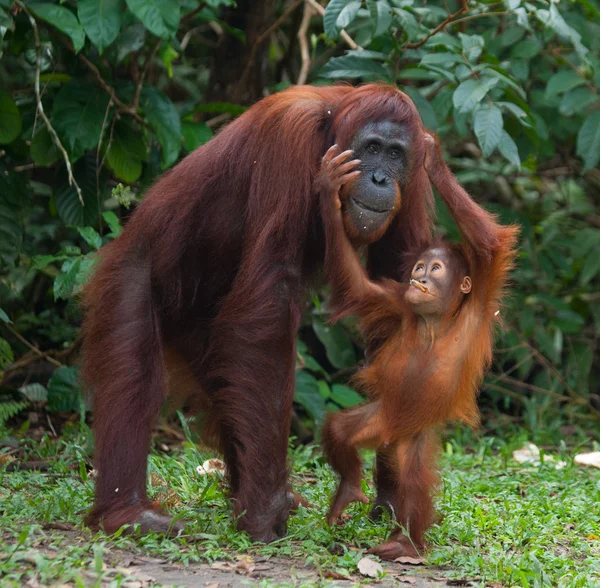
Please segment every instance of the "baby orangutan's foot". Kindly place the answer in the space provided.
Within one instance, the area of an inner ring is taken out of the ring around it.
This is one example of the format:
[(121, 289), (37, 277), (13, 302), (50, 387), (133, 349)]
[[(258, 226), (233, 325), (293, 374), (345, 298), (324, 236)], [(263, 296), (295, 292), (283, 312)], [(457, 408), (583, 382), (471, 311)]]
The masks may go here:
[(369, 549), (367, 553), (375, 555), (384, 560), (393, 561), (399, 557), (404, 557), (419, 558), (420, 554), (407, 536), (401, 536), (394, 540), (389, 540), (379, 545)]
[[(177, 535), (179, 532), (184, 530), (184, 524), (180, 521), (173, 521), (172, 517), (163, 514), (153, 509), (148, 509), (140, 512), (137, 516), (133, 524), (139, 526), (139, 533), (146, 534), (151, 531), (173, 537)], [(130, 532), (134, 532), (132, 527)]]
[(369, 500), (367, 497), (362, 491), (360, 486), (351, 484), (342, 480), (338, 488), (335, 496), (332, 502), (329, 513), (327, 517), (327, 523), (330, 527), (337, 522), (347, 505), (353, 502), (361, 502), (365, 504), (369, 504)]

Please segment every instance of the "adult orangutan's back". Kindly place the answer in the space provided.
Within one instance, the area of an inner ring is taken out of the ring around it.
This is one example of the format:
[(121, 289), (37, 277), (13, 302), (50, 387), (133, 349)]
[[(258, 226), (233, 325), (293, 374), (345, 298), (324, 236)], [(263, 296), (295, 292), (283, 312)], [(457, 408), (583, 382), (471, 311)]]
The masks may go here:
[[(151, 428), (160, 411), (171, 361), (188, 366), (185, 385), (175, 384), (194, 392), (198, 405), (209, 411), (209, 434), (225, 456), (236, 512), (246, 511), (239, 524), (255, 539), (269, 541), (283, 534), (291, 502), (287, 484), (286, 457), (294, 378), (296, 334), (300, 318), (303, 270), (322, 260), (323, 236), (314, 187), (323, 154), (336, 140), (360, 153), (372, 136), (380, 137), (383, 152), (371, 158), (368, 169), (351, 188), (352, 197), (344, 215), (356, 243), (369, 243), (383, 236), (402, 204), (402, 214), (393, 226), (399, 251), (411, 240), (420, 239), (431, 229), (427, 212), (430, 189), (421, 166), (423, 151), (420, 121), (411, 100), (393, 88), (372, 85), (357, 89), (349, 87), (320, 88), (296, 87), (261, 101), (157, 181), (133, 215), (122, 236), (102, 249), (100, 266), (83, 293), (85, 306), (83, 380), (94, 392), (97, 479), (95, 504), (87, 522), (113, 532), (125, 523), (139, 523), (144, 530), (168, 531), (170, 519), (151, 505), (146, 496), (146, 467)], [(392, 147), (399, 155), (388, 162)]]

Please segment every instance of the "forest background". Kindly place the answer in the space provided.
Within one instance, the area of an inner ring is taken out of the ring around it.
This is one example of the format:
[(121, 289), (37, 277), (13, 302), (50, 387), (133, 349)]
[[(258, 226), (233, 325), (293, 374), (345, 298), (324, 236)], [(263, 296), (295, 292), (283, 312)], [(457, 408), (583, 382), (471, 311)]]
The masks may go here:
[[(427, 127), (440, 135), (451, 168), (477, 200), (506, 221), (515, 220), (523, 227), (520, 257), (494, 363), (480, 394), (486, 431), (525, 426), (539, 442), (555, 443), (566, 437), (597, 438), (600, 413), (599, 343), (600, 305), (600, 99), (600, 4), (595, 0), (576, 1), (332, 0), (324, 7), (314, 0), (186, 0), (90, 0), (54, 2), (0, 1), (0, 426), (34, 426), (38, 414), (63, 415), (85, 411), (77, 379), (80, 317), (76, 295), (92, 271), (95, 251), (119, 234), (150, 182), (186, 154), (210, 139), (218, 129), (258, 99), (296, 83), (324, 84), (380, 80), (396, 84), (413, 98)], [(293, 434), (303, 442), (311, 439), (326, 410), (352, 406), (362, 398), (346, 384), (363, 351), (352, 322), (331, 327), (326, 324), (325, 290), (313, 293), (300, 332)], [(457, 230), (439, 202), (439, 228), (452, 236)]]

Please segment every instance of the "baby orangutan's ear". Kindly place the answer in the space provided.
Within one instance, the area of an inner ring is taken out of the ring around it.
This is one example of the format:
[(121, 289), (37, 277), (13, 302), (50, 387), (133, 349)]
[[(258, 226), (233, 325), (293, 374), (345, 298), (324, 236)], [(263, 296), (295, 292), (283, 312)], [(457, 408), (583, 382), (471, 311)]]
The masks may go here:
[(463, 294), (467, 294), (471, 292), (472, 286), (472, 281), (470, 277), (469, 276), (465, 276), (462, 281), (460, 288), (460, 289)]

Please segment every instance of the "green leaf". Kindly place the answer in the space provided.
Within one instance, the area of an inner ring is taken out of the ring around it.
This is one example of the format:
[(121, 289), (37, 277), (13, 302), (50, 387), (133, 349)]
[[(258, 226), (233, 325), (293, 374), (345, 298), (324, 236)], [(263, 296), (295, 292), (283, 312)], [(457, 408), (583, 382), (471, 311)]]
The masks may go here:
[(333, 58), (319, 71), (319, 75), (328, 79), (361, 78), (390, 80), (390, 73), (388, 69), (379, 63), (352, 55), (347, 55)]
[(366, 400), (354, 390), (344, 385), (334, 384), (331, 389), (331, 399), (343, 408), (348, 408), (360, 404)]
[(516, 44), (511, 53), (511, 59), (531, 59), (539, 54), (543, 47), (539, 40), (535, 37), (528, 37)]
[(512, 113), (519, 121), (522, 125), (530, 127), (531, 125), (527, 121), (527, 113), (521, 108), (517, 105), (511, 102), (499, 101), (494, 104), (500, 107), (504, 108)]
[(79, 0), (77, 4), (79, 21), (80, 21), (86, 33), (101, 55), (104, 49), (113, 43), (119, 34), (124, 10), (124, 5), (122, 0)]
[(106, 114), (109, 99), (105, 92), (101, 92), (95, 87), (77, 81), (62, 86), (54, 101), (52, 113), (52, 123), (73, 161), (79, 159), (85, 151), (97, 146)]
[(142, 170), (142, 162), (146, 160), (147, 156), (147, 149), (141, 133), (134, 129), (132, 125), (125, 121), (120, 121), (115, 124), (113, 133), (113, 137), (106, 154), (106, 162), (108, 166), (118, 179), (130, 184), (134, 182), (140, 177)]
[(45, 124), (41, 124), (32, 139), (30, 147), (30, 153), (33, 160), (38, 166), (49, 166), (55, 163), (61, 158), (61, 154), (58, 148), (48, 130)]
[(428, 65), (432, 64), (437, 65), (449, 65), (457, 63), (462, 63), (463, 61), (462, 57), (453, 53), (444, 52), (440, 53), (431, 53), (424, 56), (421, 61), (419, 65)]
[(370, 13), (374, 29), (373, 36), (374, 38), (387, 33), (392, 21), (392, 15), (390, 7), (387, 2), (370, 0), (367, 3)]
[(71, 11), (64, 7), (47, 2), (45, 3), (39, 3), (27, 4), (28, 8), (38, 17), (52, 25), (65, 34), (69, 36), (76, 52), (79, 52), (85, 43), (85, 34), (76, 16)]
[(133, 14), (142, 21), (146, 28), (155, 35), (165, 39), (170, 39), (174, 37), (179, 27), (181, 13), (180, 4), (177, 0), (126, 0), (127, 5)]
[(510, 135), (504, 130), (502, 130), (501, 138), (499, 143), (498, 148), (501, 154), (511, 163), (518, 167), (521, 165), (518, 149), (516, 144)]
[(7, 170), (0, 159), (0, 255), (13, 259), (20, 250), (23, 236), (24, 215), (32, 201), (32, 191), (31, 186), (24, 174), (21, 174)]
[(337, 25), (337, 21), (342, 11), (351, 0), (331, 0), (327, 5), (323, 18), (324, 30), (325, 34), (328, 39), (335, 39), (339, 34), (340, 30)]
[(12, 324), (12, 322), (5, 311), (1, 308), (0, 309), (0, 321), (1, 321), (7, 324)]
[(21, 117), (17, 106), (10, 94), (0, 89), (0, 144), (5, 144), (10, 143), (19, 136), (22, 126)]
[(72, 367), (63, 366), (54, 371), (48, 383), (48, 410), (52, 412), (71, 412), (79, 410), (82, 398), (81, 391), (78, 382), (78, 371)]
[(347, 27), (355, 18), (359, 11), (361, 7), (362, 2), (354, 0), (348, 3), (342, 10), (338, 16), (336, 21), (336, 25), (338, 29), (343, 29)]
[(178, 113), (170, 99), (157, 89), (153, 87), (147, 87), (142, 91), (141, 100), (141, 104), (145, 112), (147, 120), (155, 132), (162, 149), (162, 165), (163, 169), (170, 167), (178, 158), (181, 148), (182, 143), (181, 136), (181, 125)]
[(82, 257), (67, 259), (62, 265), (60, 274), (55, 278), (53, 286), (55, 301), (62, 299), (67, 299), (71, 297), (74, 292), (76, 285), (76, 278), (79, 271), (82, 260)]
[(317, 422), (321, 420), (325, 411), (325, 401), (321, 395), (318, 382), (312, 375), (303, 370), (296, 371), (296, 379), (294, 395), (294, 401), (302, 406), (311, 417)]
[(14, 355), (11, 347), (9, 343), (4, 339), (0, 337), (0, 370), (4, 369), (14, 362)]
[(600, 111), (596, 111), (589, 115), (585, 120), (578, 133), (577, 140), (577, 153), (584, 161), (584, 171), (587, 171), (597, 166), (600, 161)]
[(586, 256), (581, 272), (580, 277), (580, 284), (583, 286), (587, 285), (590, 281), (600, 273), (600, 255), (596, 252), (593, 254)]
[(82, 191), (84, 205), (82, 206), (75, 188), (68, 183), (67, 175), (65, 170), (61, 170), (53, 194), (57, 212), (66, 225), (84, 226), (97, 224), (101, 207), (103, 202), (103, 196), (106, 192), (107, 187), (106, 180), (106, 175), (102, 173), (97, 177), (96, 168), (95, 152), (91, 152), (86, 156), (76, 163), (73, 169), (74, 176)]
[(565, 93), (560, 104), (559, 109), (560, 113), (569, 116), (581, 113), (588, 106), (596, 102), (600, 103), (598, 95), (586, 86), (576, 88)]
[(200, 146), (206, 143), (213, 137), (213, 133), (212, 129), (202, 122), (195, 123), (183, 122), (181, 125), (181, 130), (183, 137), (183, 142), (185, 149), (190, 153)]
[(99, 233), (92, 227), (88, 226), (89, 227), (78, 227), (77, 230), (81, 236), (89, 246), (97, 250), (102, 246), (102, 239)]
[(27, 399), (32, 402), (47, 402), (48, 396), (48, 391), (42, 384), (38, 383), (33, 383), (26, 385), (19, 388), (19, 392)]
[(479, 107), (474, 116), (474, 130), (485, 157), (489, 157), (498, 145), (502, 136), (503, 124), (502, 114), (499, 108), (495, 104), (485, 104)]
[(402, 89), (408, 94), (415, 104), (425, 127), (431, 130), (436, 130), (438, 124), (435, 111), (432, 106), (416, 87), (406, 86)]
[(313, 317), (313, 328), (315, 333), (325, 348), (327, 357), (329, 361), (335, 368), (340, 369), (352, 366), (356, 364), (356, 357), (353, 346), (346, 332), (340, 324), (333, 325), (325, 324), (320, 317)]
[(559, 72), (552, 76), (548, 82), (546, 89), (546, 97), (549, 98), (568, 91), (585, 84), (587, 80), (573, 70), (567, 70)]
[(479, 80), (467, 80), (463, 82), (458, 86), (453, 95), (453, 103), (456, 110), (461, 113), (466, 113), (472, 111), (486, 95), (490, 89), (497, 85), (499, 79), (493, 78), (484, 78)]
[(102, 212), (102, 216), (109, 227), (111, 231), (110, 235), (113, 237), (117, 237), (123, 230), (119, 219), (114, 212), (110, 211)]

